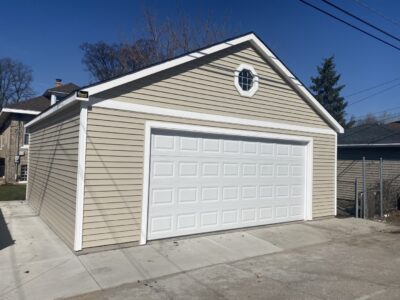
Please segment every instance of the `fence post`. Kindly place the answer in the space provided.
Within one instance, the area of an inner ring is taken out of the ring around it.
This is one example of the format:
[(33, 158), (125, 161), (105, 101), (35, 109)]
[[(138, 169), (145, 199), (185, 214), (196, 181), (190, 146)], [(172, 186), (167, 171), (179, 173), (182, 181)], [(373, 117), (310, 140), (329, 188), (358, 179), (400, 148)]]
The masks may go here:
[(355, 178), (355, 203), (356, 201), (355, 206), (355, 218), (358, 218), (359, 216), (359, 207), (358, 190), (358, 178)]
[(380, 217), (383, 218), (383, 160), (384, 159), (380, 158), (380, 190)]
[(364, 155), (362, 163), (363, 181), (363, 217), (364, 219), (368, 218), (368, 202), (367, 193), (366, 176), (366, 170), (365, 161), (365, 157)]

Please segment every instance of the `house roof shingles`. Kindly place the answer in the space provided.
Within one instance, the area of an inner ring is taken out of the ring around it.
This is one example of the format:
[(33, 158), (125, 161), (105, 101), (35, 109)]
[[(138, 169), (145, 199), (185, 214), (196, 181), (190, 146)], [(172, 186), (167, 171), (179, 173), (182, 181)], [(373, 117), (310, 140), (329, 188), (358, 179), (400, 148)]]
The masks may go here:
[(69, 94), (74, 91), (78, 90), (79, 88), (79, 86), (78, 86), (73, 83), (68, 83), (52, 88), (48, 89), (44, 94), (46, 96), (52, 94), (50, 93), (64, 94), (65, 96)]
[(338, 145), (348, 146), (353, 145), (370, 145), (395, 144), (400, 144), (400, 126), (396, 126), (398, 123), (393, 123), (389, 124), (367, 124), (348, 129), (346, 130), (344, 134), (340, 134), (338, 137)]
[(72, 83), (67, 84), (56, 87), (48, 89), (43, 93), (43, 95), (32, 98), (21, 102), (8, 105), (7, 108), (13, 109), (28, 110), (39, 111), (41, 112), (45, 110), (49, 107), (51, 103), (50, 99), (52, 93), (58, 94), (62, 98), (75, 91), (80, 87)]
[(7, 108), (25, 110), (42, 111), (46, 109), (50, 106), (50, 99), (47, 98), (43, 96), (38, 96), (22, 102), (12, 104), (8, 106), (7, 107)]

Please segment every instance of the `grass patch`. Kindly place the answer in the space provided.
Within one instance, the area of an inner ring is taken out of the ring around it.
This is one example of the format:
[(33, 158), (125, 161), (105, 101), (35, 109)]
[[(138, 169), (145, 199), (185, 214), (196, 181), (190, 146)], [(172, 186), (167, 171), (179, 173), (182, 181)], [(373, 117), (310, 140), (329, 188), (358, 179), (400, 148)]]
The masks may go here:
[(19, 185), (0, 185), (0, 201), (23, 200), (25, 200), (26, 192), (26, 186), (25, 184), (21, 184)]

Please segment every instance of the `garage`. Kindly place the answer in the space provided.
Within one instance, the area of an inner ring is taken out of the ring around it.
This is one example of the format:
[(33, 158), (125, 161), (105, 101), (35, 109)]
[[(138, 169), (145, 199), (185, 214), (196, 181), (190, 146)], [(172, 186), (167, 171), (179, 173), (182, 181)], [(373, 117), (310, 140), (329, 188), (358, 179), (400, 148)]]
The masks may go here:
[[(59, 102), (27, 124), (30, 134), (27, 198), (37, 212), (69, 247), (78, 253), (143, 245), (153, 240), (256, 226), (336, 216), (336, 156), (337, 134), (343, 132), (343, 128), (253, 32), (126, 74), (110, 80), (89, 85)], [(43, 157), (51, 157), (51, 162), (43, 168)]]
[(306, 180), (306, 145), (302, 142), (298, 142), (236, 136), (160, 130), (154, 130), (151, 135), (151, 144), (148, 223), (147, 239), (151, 240), (186, 235), (268, 224), (301, 220), (305, 220)]

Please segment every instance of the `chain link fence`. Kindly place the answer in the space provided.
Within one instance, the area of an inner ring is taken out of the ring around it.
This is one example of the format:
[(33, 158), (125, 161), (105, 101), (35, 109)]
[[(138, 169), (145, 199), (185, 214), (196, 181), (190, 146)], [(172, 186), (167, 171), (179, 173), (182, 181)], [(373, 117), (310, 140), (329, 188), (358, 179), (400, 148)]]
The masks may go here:
[(338, 215), (371, 218), (382, 217), (395, 211), (400, 210), (400, 161), (394, 160), (368, 160), (364, 158), (360, 160), (338, 160), (337, 199)]

